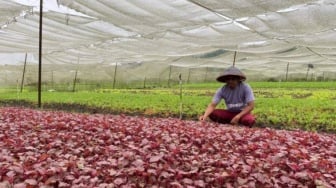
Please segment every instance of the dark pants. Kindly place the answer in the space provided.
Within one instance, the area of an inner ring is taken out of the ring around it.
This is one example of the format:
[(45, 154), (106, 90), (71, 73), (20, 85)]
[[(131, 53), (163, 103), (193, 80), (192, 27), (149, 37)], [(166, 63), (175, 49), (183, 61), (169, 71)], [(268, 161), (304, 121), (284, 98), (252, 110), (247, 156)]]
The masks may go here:
[[(209, 117), (212, 121), (225, 124), (229, 124), (231, 121), (239, 112), (231, 112), (227, 110), (221, 109), (215, 109), (209, 116)], [(248, 113), (241, 117), (239, 123), (246, 126), (251, 127), (252, 127), (255, 122), (255, 117), (250, 113)]]

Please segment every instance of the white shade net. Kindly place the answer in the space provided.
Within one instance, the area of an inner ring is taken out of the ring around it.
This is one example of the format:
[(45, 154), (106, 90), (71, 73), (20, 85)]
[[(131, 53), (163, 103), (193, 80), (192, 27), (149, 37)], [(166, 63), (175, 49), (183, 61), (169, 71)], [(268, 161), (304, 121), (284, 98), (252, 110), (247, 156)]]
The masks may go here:
[[(130, 79), (158, 78), (158, 73), (166, 72), (173, 66), (176, 73), (183, 72), (186, 80), (188, 69), (212, 70), (225, 68), (232, 65), (236, 51), (235, 64), (252, 77), (283, 77), (288, 64), (291, 74), (305, 75), (309, 64), (313, 64), (315, 76), (329, 75), (335, 79), (336, 69), (336, 0), (291, 0), (285, 1), (271, 0), (267, 1), (259, 0), (115, 0), (50, 0), (45, 2), (46, 7), (43, 18), (43, 56), (44, 72), (53, 72), (55, 78), (66, 75), (72, 70), (81, 70), (81, 79), (93, 79), (89, 75), (93, 71), (106, 73), (101, 74), (101, 79), (108, 79), (112, 77), (115, 65), (119, 65), (119, 76), (126, 80)], [(25, 54), (28, 53), (28, 64), (35, 65), (38, 59), (39, 1), (19, 0), (0, 0), (1, 9), (0, 18), (1, 25), (0, 36), (0, 56), (15, 56), (15, 58), (3, 58), (1, 70), (8, 71), (6, 67), (17, 66), (17, 79), (22, 69)]]

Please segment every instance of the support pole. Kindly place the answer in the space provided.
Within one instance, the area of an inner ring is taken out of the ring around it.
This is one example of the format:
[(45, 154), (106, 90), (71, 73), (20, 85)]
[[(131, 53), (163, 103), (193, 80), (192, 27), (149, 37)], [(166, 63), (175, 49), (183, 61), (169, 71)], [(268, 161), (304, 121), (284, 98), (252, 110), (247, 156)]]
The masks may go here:
[(235, 51), (234, 55), (233, 66), (234, 68), (235, 65), (237, 52)]
[(25, 55), (25, 58), (23, 70), (21, 84), (20, 89), (20, 93), (22, 93), (23, 89), (25, 75), (26, 69), (27, 56), (27, 52)]
[(325, 72), (323, 72), (323, 81), (325, 81)]
[(191, 68), (189, 68), (188, 73), (187, 83), (189, 84), (190, 82), (190, 80)]
[(55, 71), (51, 71), (51, 87), (53, 88), (50, 88), (54, 90), (54, 73), (53, 72)]
[(178, 118), (182, 119), (182, 108), (183, 104), (182, 99), (182, 77), (180, 72), (179, 76), (179, 80), (180, 90), (180, 117)]
[(168, 85), (169, 88), (170, 86), (171, 75), (172, 69), (172, 65), (170, 65), (169, 72)]
[(73, 84), (73, 90), (71, 91), (75, 92), (76, 89), (77, 77), (79, 66), (79, 57), (78, 55), (78, 60), (77, 67), (75, 71), (75, 74)]
[(75, 74), (73, 83), (73, 87), (72, 92), (75, 92), (76, 88), (77, 77), (78, 71), (77, 69), (75, 72)]
[(115, 87), (116, 80), (117, 68), (117, 63), (116, 61), (114, 73), (113, 86), (113, 90)]
[(204, 78), (204, 82), (206, 82), (207, 78), (208, 71), (208, 67), (206, 67), (205, 77)]
[(288, 77), (289, 65), (289, 61), (287, 64), (286, 75), (286, 79), (285, 79), (287, 83)]
[(42, 69), (42, 29), (43, 7), (43, 0), (40, 0), (40, 12), (39, 29), (39, 62), (38, 79), (38, 108), (41, 108), (41, 89)]
[(146, 88), (146, 77), (144, 77), (143, 89), (144, 88)]

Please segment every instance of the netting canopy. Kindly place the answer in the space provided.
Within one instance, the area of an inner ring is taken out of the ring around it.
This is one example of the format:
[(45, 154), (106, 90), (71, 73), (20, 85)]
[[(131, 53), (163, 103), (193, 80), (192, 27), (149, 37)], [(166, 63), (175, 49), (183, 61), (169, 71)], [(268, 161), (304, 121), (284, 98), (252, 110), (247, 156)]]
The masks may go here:
[[(272, 0), (117, 0), (49, 0), (44, 2), (43, 27), (43, 58), (44, 74), (53, 72), (53, 76), (66, 79), (66, 75), (73, 75), (74, 70), (79, 71), (79, 76), (83, 78), (106, 79), (110, 78), (115, 70), (113, 67), (118, 66), (119, 76), (125, 79), (138, 79), (159, 77), (173, 67), (178, 73), (184, 70), (197, 69), (213, 70), (228, 67), (235, 59), (235, 64), (252, 76), (282, 76), (289, 65), (291, 74), (306, 74), (307, 68), (313, 68), (317, 76), (330, 74), (335, 77), (336, 69), (336, 0), (290, 0), (284, 1)], [(14, 75), (18, 75), (25, 60), (33, 67), (37, 62), (38, 57), (39, 23), (39, 0), (0, 0), (0, 54), (3, 73)], [(5, 79), (2, 73), (1, 81), (9, 81), (8, 75)], [(35, 75), (34, 68), (31, 68), (30, 75)]]

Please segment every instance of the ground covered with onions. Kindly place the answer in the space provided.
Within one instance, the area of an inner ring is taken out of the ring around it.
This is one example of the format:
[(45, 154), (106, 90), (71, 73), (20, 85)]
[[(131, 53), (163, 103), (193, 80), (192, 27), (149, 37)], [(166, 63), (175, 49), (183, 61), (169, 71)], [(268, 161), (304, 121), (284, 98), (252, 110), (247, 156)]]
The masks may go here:
[(336, 135), (298, 131), (290, 131), (256, 128), (251, 128), (227, 126), (211, 123), (160, 118), (150, 118), (118, 115), (80, 114), (7, 107), (0, 109), (0, 187), (161, 187), (318, 187), (336, 187)]

